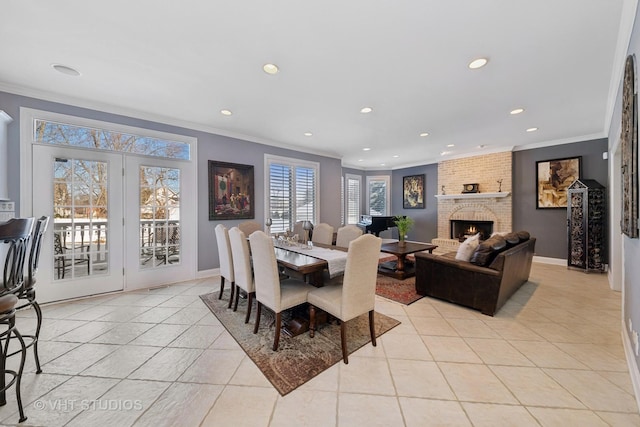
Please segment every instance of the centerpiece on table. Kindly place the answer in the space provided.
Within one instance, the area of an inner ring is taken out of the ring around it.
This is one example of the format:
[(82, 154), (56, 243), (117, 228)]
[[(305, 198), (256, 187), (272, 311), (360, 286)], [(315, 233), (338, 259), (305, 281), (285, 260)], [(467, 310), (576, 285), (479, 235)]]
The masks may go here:
[(398, 229), (399, 237), (399, 245), (405, 245), (405, 239), (409, 231), (413, 225), (414, 221), (411, 217), (405, 216), (394, 216), (394, 223)]

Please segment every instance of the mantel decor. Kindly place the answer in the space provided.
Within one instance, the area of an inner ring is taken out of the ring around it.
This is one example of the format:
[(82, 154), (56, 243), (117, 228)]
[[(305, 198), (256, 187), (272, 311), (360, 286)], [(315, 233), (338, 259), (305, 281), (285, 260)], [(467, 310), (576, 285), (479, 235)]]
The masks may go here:
[(578, 157), (540, 161), (536, 161), (536, 170), (537, 174), (536, 185), (536, 209), (542, 209), (567, 208), (567, 189), (573, 182), (580, 178), (581, 158), (579, 155)]
[(209, 182), (209, 220), (244, 219), (251, 219), (255, 218), (254, 197), (254, 166), (208, 160)]
[(623, 85), (621, 135), (620, 139), (622, 155), (621, 165), (622, 189), (622, 205), (621, 232), (632, 238), (638, 238), (638, 121), (637, 90), (635, 86), (635, 55), (630, 55), (626, 58)]
[(424, 196), (425, 178), (425, 174), (415, 175), (403, 177), (403, 209), (421, 209), (425, 208)]

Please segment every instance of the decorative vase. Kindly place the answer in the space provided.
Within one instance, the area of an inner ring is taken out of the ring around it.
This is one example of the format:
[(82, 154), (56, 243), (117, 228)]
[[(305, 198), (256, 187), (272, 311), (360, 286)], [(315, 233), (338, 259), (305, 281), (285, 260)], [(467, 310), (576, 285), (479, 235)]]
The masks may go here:
[(400, 238), (398, 243), (400, 247), (401, 246), (405, 246), (406, 244), (406, 242), (404, 238)]

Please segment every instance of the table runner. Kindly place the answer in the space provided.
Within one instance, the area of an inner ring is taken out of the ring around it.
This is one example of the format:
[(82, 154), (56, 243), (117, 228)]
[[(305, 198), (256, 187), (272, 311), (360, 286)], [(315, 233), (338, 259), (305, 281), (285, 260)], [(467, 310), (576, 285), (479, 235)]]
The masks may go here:
[(335, 250), (327, 248), (316, 247), (316, 246), (308, 248), (307, 246), (277, 246), (283, 249), (320, 259), (326, 260), (328, 264), (328, 269), (330, 278), (333, 278), (342, 274), (343, 274), (346, 266), (347, 252), (340, 250)]

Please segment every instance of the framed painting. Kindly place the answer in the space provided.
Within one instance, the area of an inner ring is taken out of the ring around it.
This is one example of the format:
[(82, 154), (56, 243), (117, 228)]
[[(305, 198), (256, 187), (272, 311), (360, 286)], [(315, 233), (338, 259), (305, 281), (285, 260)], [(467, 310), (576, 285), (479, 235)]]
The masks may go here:
[(403, 209), (420, 209), (425, 208), (424, 197), (425, 175), (421, 174), (422, 175), (412, 175), (403, 177)]
[(209, 193), (209, 220), (246, 219), (251, 219), (255, 218), (254, 184), (254, 166), (208, 160)]
[(569, 158), (540, 161), (536, 161), (536, 195), (537, 199), (536, 204), (536, 209), (546, 209), (567, 208), (567, 189), (575, 180), (580, 178), (581, 160), (581, 156)]

